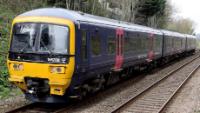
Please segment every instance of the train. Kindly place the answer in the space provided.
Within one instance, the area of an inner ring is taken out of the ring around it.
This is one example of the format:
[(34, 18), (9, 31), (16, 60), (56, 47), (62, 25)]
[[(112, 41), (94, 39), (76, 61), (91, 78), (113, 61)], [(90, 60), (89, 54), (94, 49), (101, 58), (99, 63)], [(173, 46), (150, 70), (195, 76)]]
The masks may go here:
[(61, 103), (66, 102), (70, 99), (81, 99), (90, 93), (94, 93), (103, 89), (107, 86), (112, 85), (116, 83), (132, 73), (136, 69), (142, 67), (147, 67), (149, 68), (163, 64), (175, 58), (195, 53), (196, 47), (196, 37), (192, 35), (178, 33), (166, 30), (152, 28), (102, 17), (92, 15), (77, 11), (73, 11), (60, 8), (42, 8), (26, 12), (14, 18), (12, 25), (11, 34), (10, 47), (8, 55), (7, 64), (9, 72), (9, 81), (22, 90), (26, 98), (34, 102), (55, 103)]

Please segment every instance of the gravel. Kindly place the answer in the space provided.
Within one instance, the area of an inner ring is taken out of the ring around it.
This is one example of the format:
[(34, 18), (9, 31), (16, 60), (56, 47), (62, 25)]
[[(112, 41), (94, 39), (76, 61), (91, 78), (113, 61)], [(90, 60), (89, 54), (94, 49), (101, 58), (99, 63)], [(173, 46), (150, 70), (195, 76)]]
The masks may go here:
[(180, 90), (170, 103), (169, 103), (164, 112), (165, 113), (200, 113), (200, 82), (199, 83), (200, 79), (200, 70), (198, 70), (192, 77), (184, 87), (184, 88)]
[(4, 100), (0, 100), (0, 113), (4, 113), (8, 111), (19, 107), (27, 104), (30, 103), (29, 101), (25, 100), (24, 96), (22, 95), (18, 95), (20, 96), (14, 96)]
[(112, 88), (103, 92), (102, 92), (94, 97), (90, 98), (86, 98), (88, 99), (79, 103), (66, 111), (64, 112), (83, 113), (99, 113), (103, 112), (104, 113), (108, 113), (128, 99), (138, 94), (141, 90), (145, 89), (151, 84), (158, 80), (164, 76), (172, 70), (176, 69), (177, 68), (182, 64), (183, 64), (188, 61), (194, 56), (190, 57), (189, 57), (180, 62), (174, 64), (156, 73), (148, 75), (149, 76), (143, 76), (142, 79), (138, 80), (133, 78), (121, 84), (119, 84)]
[[(67, 110), (66, 112), (89, 113), (99, 113), (103, 112), (104, 113), (108, 113), (114, 108), (131, 97), (137, 94), (143, 89), (144, 89), (150, 84), (164, 76), (170, 71), (175, 69), (179, 67), (179, 65), (183, 64), (195, 56), (191, 56), (193, 57), (189, 57), (179, 62), (165, 68), (160, 71), (153, 74), (149, 74), (148, 76), (143, 76), (138, 79), (139, 78), (134, 77), (131, 79), (116, 85), (104, 91), (102, 91), (93, 96), (89, 97), (88, 96), (85, 100), (81, 101), (73, 106), (72, 108)], [(14, 96), (8, 99), (4, 100), (0, 100), (0, 113), (4, 113), (5, 112), (19, 107), (27, 104), (30, 103), (29, 101), (25, 100), (24, 96), (22, 95), (18, 96)], [(198, 91), (200, 92), (200, 87)]]
[(180, 86), (193, 70), (195, 68), (199, 65), (200, 61), (199, 57), (198, 59), (189, 64), (182, 68), (178, 71), (174, 73), (166, 79), (158, 84), (154, 87), (141, 96), (139, 98), (135, 99), (133, 103), (126, 107), (121, 111), (125, 112), (127, 111), (135, 113), (135, 112), (142, 113), (144, 112), (157, 113), (158, 111), (165, 103), (177, 89)]

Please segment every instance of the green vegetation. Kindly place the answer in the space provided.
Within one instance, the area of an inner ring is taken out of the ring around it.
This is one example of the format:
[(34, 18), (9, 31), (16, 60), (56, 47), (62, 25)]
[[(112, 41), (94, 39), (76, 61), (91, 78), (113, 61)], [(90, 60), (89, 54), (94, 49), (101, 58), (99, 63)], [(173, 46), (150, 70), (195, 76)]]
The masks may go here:
[[(35, 1), (35, 2), (32, 0), (0, 0), (0, 31), (1, 35), (0, 44), (0, 99), (5, 98), (6, 98), (11, 95), (20, 94), (18, 89), (17, 89), (8, 82), (8, 73), (6, 65), (6, 59), (8, 50), (9, 42), (10, 30), (12, 22), (12, 19), (17, 15), (25, 11), (44, 6), (41, 1)], [(15, 94), (11, 94), (14, 92), (15, 92)], [(29, 5), (30, 3), (31, 5), (31, 6)]]
[[(175, 21), (171, 24), (170, 17), (172, 10), (172, 6), (165, 0), (0, 0), (0, 33), (2, 34), (2, 38), (0, 40), (0, 99), (8, 95), (13, 86), (9, 84), (8, 79), (8, 72), (6, 66), (6, 55), (8, 51), (10, 31), (12, 19), (17, 15), (26, 11), (38, 8), (47, 7), (60, 7), (73, 10), (77, 10), (91, 14), (96, 15), (103, 16), (124, 21), (135, 23), (152, 27), (157, 28), (167, 28), (176, 31), (183, 32), (178, 28), (185, 28), (184, 33), (192, 33), (192, 25), (190, 22), (182, 22), (179, 24), (179, 21)], [(181, 27), (176, 27), (176, 25), (183, 25), (183, 24), (187, 24), (187, 26)]]
[(185, 19), (174, 20), (169, 23), (168, 22), (167, 28), (170, 30), (179, 32), (187, 34), (193, 34), (194, 30), (194, 28), (192, 27), (194, 24), (194, 22), (192, 20), (188, 19), (183, 18)]
[(6, 99), (10, 97), (18, 95), (22, 95), (22, 92), (17, 88), (12, 88), (4, 87), (0, 85), (0, 99)]
[(167, 19), (166, 16), (168, 16), (167, 13), (167, 8), (166, 10), (167, 2), (166, 0), (141, 0), (137, 3), (136, 7), (139, 7), (136, 13), (135, 22), (135, 23), (147, 26), (149, 26), (157, 28), (163, 28), (166, 23), (166, 21), (162, 21)]

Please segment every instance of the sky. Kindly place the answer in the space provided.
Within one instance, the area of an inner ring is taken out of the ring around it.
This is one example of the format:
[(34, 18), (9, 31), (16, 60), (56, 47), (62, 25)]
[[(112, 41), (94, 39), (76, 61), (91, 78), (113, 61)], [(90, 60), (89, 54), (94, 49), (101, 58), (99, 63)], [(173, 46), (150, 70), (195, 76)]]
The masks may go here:
[(189, 18), (195, 22), (195, 31), (196, 33), (200, 33), (200, 0), (170, 0), (171, 4), (175, 7), (175, 10), (173, 16), (175, 18), (183, 17), (184, 18)]

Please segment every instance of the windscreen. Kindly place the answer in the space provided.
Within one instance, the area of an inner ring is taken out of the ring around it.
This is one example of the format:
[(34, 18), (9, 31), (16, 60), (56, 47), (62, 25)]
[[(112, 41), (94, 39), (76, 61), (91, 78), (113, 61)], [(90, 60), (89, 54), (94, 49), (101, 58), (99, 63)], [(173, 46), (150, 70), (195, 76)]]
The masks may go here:
[(19, 23), (14, 25), (13, 30), (12, 40), (10, 50), (11, 52), (22, 53), (39, 53), (58, 54), (68, 54), (69, 42), (69, 31), (68, 27), (64, 26), (50, 24), (34, 23)]

